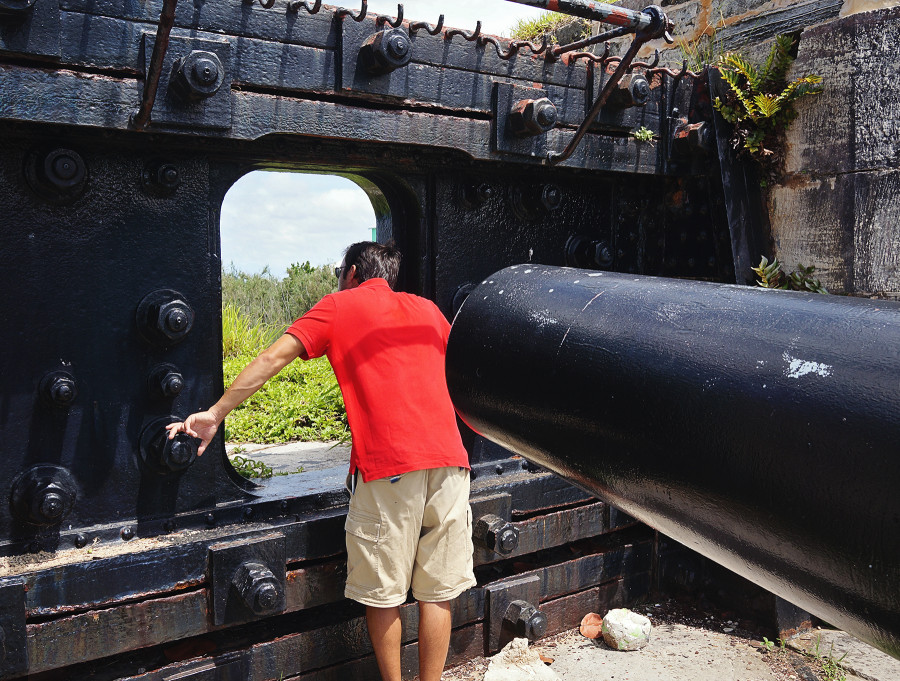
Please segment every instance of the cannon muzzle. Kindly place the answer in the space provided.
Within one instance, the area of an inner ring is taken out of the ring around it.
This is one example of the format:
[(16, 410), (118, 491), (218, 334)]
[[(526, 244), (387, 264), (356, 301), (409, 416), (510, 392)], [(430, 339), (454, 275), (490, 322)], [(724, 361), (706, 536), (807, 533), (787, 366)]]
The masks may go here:
[(477, 432), (561, 476), (757, 584), (896, 657), (900, 656), (900, 303), (532, 265), (519, 265), (496, 272), (470, 293), (453, 322), (447, 357), (448, 385), (459, 415)]

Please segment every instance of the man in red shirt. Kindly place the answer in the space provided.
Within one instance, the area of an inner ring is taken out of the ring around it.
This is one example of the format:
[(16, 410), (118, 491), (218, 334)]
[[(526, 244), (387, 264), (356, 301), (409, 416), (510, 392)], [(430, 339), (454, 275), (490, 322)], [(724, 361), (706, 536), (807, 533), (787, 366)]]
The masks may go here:
[(400, 681), (401, 627), (399, 609), (411, 587), (419, 606), (419, 673), (422, 681), (438, 681), (446, 661), (451, 627), (450, 601), (475, 584), (472, 568), (471, 515), (468, 503), (470, 470), (446, 386), (444, 360), (450, 325), (432, 302), (414, 295), (394, 292), (401, 253), (390, 245), (362, 241), (349, 247), (337, 272), (339, 292), (326, 296), (242, 371), (215, 406), (168, 427), (171, 439), (180, 430), (202, 440), (197, 454), (203, 453), (225, 416), (295, 358), (308, 359), (327, 354), (343, 394), (353, 440), (348, 485), (352, 495), (346, 525), (348, 573), (345, 595), (365, 605), (369, 631), (383, 681)]

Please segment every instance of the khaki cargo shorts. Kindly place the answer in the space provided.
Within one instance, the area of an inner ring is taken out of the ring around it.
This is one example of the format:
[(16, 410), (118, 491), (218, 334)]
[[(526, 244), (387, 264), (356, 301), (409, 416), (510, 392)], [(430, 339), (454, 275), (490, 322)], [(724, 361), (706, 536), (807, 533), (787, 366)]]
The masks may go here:
[(452, 599), (474, 585), (471, 510), (469, 504), (469, 471), (456, 466), (416, 471), (364, 483), (358, 474), (345, 525), (348, 559), (348, 571), (345, 596), (366, 605), (378, 607), (392, 607), (405, 603), (410, 586), (416, 601), (439, 602)]

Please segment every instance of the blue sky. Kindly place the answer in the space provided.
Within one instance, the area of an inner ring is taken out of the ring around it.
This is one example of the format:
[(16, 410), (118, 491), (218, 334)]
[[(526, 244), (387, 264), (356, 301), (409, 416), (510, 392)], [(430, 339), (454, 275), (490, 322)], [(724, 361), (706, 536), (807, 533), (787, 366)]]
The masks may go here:
[[(248, 273), (256, 273), (268, 266), (272, 274), (281, 277), (291, 263), (309, 261), (314, 265), (337, 264), (346, 245), (370, 238), (375, 215), (366, 196), (352, 181), (340, 177), (294, 173), (257, 171), (241, 178), (226, 195), (221, 214), (221, 244), (223, 264)], [(445, 16), (445, 25), (473, 31), (477, 20), (482, 20), (482, 32), (507, 36), (518, 19), (540, 16), (545, 11), (502, 0), (408, 0), (404, 3), (404, 18), (435, 23), (442, 12)], [(396, 15), (397, 3), (383, 0), (369, 0), (369, 13)], [(330, 4), (355, 8), (360, 4), (341, 1)]]

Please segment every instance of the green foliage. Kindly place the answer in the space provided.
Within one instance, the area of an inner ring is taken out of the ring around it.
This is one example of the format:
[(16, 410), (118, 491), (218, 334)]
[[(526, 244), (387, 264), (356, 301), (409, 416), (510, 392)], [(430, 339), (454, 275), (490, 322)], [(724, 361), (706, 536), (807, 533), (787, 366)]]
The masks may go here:
[(232, 465), (239, 474), (246, 478), (261, 479), (265, 479), (277, 476), (284, 476), (303, 472), (304, 468), (301, 466), (294, 471), (284, 472), (274, 472), (273, 469), (262, 461), (256, 460), (246, 456), (238, 455), (244, 448), (240, 447), (236, 447), (229, 456), (229, 460)]
[(234, 455), (229, 457), (230, 462), (237, 472), (244, 477), (249, 478), (269, 478), (273, 476), (273, 469), (263, 462), (239, 455)]
[[(228, 442), (280, 443), (297, 440), (307, 441), (350, 440), (350, 435), (342, 396), (328, 358), (321, 357), (307, 362), (298, 360), (290, 364), (226, 417), (225, 437)], [(264, 323), (259, 319), (272, 312), (274, 297), (270, 295), (274, 289), (293, 302), (288, 307), (297, 310), (296, 316), (302, 315), (323, 295), (332, 291), (337, 285), (331, 268), (313, 268), (307, 264), (291, 266), (286, 278), (280, 282), (267, 275), (232, 276), (229, 298), (223, 305), (223, 370), (225, 385), (229, 385), (246, 365), (282, 334), (285, 327), (294, 320), (295, 315), (281, 316), (275, 324)], [(252, 310), (251, 315), (242, 311), (237, 301), (244, 301)], [(327, 270), (330, 279), (325, 282), (321, 274)], [(245, 465), (252, 469), (252, 459)], [(276, 290), (267, 279), (278, 285)], [(281, 315), (288, 314), (282, 308)]]
[(696, 39), (688, 40), (681, 38), (677, 39), (676, 46), (682, 55), (682, 61), (686, 61), (689, 69), (695, 72), (701, 71), (708, 65), (716, 64), (721, 59), (720, 44), (715, 37), (718, 29), (726, 25), (725, 19), (720, 10), (719, 21), (714, 24), (707, 22), (703, 32)]
[(770, 652), (774, 650), (775, 643), (767, 638), (768, 637), (763, 637), (762, 641), (764, 648), (765, 646), (766, 651)]
[(643, 126), (632, 132), (633, 137), (637, 142), (651, 143), (653, 142), (654, 136), (652, 131), (644, 126)]
[(266, 326), (260, 323), (254, 324), (242, 313), (235, 303), (224, 303), (222, 311), (223, 333), (223, 358), (233, 358), (242, 354), (255, 355), (276, 340), (280, 331)]
[[(575, 39), (589, 35), (591, 23), (587, 20), (575, 18), (571, 16), (555, 12), (548, 12), (536, 18), (529, 18), (519, 19), (510, 31), (511, 37), (518, 40), (541, 41), (543, 34), (552, 34), (561, 27), (578, 21), (582, 29), (581, 37)], [(556, 42), (556, 38), (551, 36), (552, 42)]]
[(822, 93), (821, 76), (812, 74), (800, 77), (789, 83), (786, 82), (786, 73), (794, 59), (791, 53), (795, 39), (783, 35), (777, 37), (763, 66), (756, 66), (738, 53), (727, 53), (720, 58), (717, 66), (729, 89), (724, 99), (717, 97), (713, 105), (734, 128), (733, 145), (761, 163), (770, 175), (775, 173), (775, 168), (781, 161), (780, 154), (781, 134), (797, 116), (792, 103), (804, 95)]
[(815, 270), (814, 266), (805, 267), (799, 263), (797, 269), (788, 274), (783, 271), (781, 265), (775, 257), (770, 264), (766, 257), (762, 256), (761, 261), (758, 267), (751, 268), (759, 278), (757, 284), (763, 288), (778, 289), (785, 289), (797, 291), (806, 291), (824, 294), (829, 293), (821, 284), (819, 280), (814, 278), (813, 274)]
[[(326, 358), (318, 358), (307, 362), (295, 361), (290, 364), (232, 412), (227, 418), (228, 440), (234, 442), (275, 443), (293, 441), (326, 441), (333, 440), (348, 441), (350, 437), (342, 396), (332, 369)], [(255, 354), (242, 354), (225, 360), (223, 367), (226, 385), (231, 383), (243, 367), (252, 360)]]
[(247, 274), (233, 268), (222, 273), (223, 311), (231, 304), (245, 317), (251, 321), (251, 326), (261, 325), (263, 333), (278, 335), (284, 328), (307, 311), (325, 295), (336, 290), (337, 282), (331, 266), (312, 267), (309, 262), (292, 264), (283, 279), (276, 278), (266, 268), (259, 274)]
[(846, 653), (836, 660), (833, 656), (833, 645), (828, 654), (822, 655), (820, 649), (821, 637), (817, 636), (812, 652), (812, 656), (820, 666), (823, 673), (823, 677), (825, 681), (846, 681), (846, 677), (840, 663), (846, 658)]

